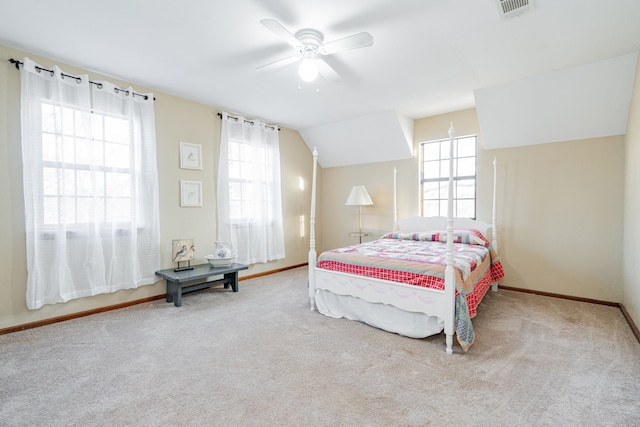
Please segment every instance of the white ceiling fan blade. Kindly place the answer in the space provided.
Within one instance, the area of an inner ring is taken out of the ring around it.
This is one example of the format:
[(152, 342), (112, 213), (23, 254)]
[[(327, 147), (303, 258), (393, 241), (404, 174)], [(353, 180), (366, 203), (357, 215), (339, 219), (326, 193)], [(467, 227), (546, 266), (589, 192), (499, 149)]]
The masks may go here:
[(332, 82), (336, 82), (341, 80), (341, 76), (328, 64), (323, 60), (317, 57), (316, 58), (316, 62), (318, 66), (318, 71), (327, 81)]
[(272, 19), (263, 19), (259, 22), (263, 25), (268, 29), (291, 45), (295, 47), (299, 46), (301, 44), (299, 40), (290, 32), (278, 22)]
[(257, 68), (256, 67), (256, 71), (261, 72), (267, 71), (278, 68), (285, 65), (298, 61), (301, 57), (293, 55), (289, 57), (278, 60), (262, 66)]
[(373, 44), (373, 37), (368, 32), (364, 32), (323, 44), (319, 52), (325, 55), (332, 54), (348, 50), (370, 46)]

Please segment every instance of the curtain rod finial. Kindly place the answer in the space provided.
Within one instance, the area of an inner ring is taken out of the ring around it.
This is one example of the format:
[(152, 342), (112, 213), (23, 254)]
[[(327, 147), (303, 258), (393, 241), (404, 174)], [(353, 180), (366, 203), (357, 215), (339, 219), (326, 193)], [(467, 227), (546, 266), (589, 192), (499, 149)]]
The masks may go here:
[(14, 67), (18, 70), (20, 69), (20, 65), (24, 64), (20, 61), (16, 60), (12, 58), (10, 58), (9, 61), (10, 62), (16, 66)]

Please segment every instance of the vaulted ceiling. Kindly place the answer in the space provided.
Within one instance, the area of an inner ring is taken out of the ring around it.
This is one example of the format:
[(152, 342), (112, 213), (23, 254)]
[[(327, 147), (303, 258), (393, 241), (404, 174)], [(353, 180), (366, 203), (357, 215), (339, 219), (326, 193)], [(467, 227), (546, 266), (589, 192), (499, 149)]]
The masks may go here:
[[(404, 158), (411, 155), (411, 120), (477, 106), (485, 144), (489, 147), (510, 146), (519, 131), (548, 127), (536, 113), (545, 105), (554, 105), (554, 96), (563, 93), (558, 114), (584, 114), (584, 120), (602, 114), (602, 110), (583, 112), (583, 106), (602, 94), (617, 91), (606, 110), (615, 112), (605, 132), (621, 132), (619, 123), (626, 123), (628, 100), (640, 44), (640, 0), (529, 0), (534, 9), (513, 19), (502, 19), (497, 0), (260, 0), (153, 0), (66, 0), (62, 2), (28, 0), (0, 0), (0, 43), (228, 111), (298, 130), (310, 147), (319, 146), (323, 167)], [(333, 83), (322, 77), (315, 83), (299, 82), (296, 62), (259, 73), (256, 68), (296, 53), (291, 45), (259, 22), (263, 19), (274, 19), (292, 33), (308, 27), (322, 32), (325, 43), (365, 31), (373, 36), (373, 45), (325, 56), (326, 61), (341, 77)], [(572, 133), (574, 122), (554, 135), (537, 134), (514, 145), (584, 138), (585, 131)], [(510, 115), (506, 132), (503, 113), (521, 111)], [(602, 129), (585, 132), (593, 137)], [(531, 122), (531, 115), (538, 117), (535, 127)], [(552, 122), (561, 123), (560, 117), (554, 116)]]

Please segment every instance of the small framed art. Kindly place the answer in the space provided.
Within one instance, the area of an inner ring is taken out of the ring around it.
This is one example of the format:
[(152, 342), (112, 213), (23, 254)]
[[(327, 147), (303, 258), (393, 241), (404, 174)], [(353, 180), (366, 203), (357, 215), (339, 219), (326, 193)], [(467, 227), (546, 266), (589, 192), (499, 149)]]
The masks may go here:
[[(190, 261), (194, 259), (195, 253), (194, 239), (177, 239), (172, 241), (172, 262), (175, 262), (179, 265), (173, 270), (177, 272), (180, 271), (191, 270), (194, 268), (190, 266)], [(187, 261), (188, 265), (185, 267), (180, 267), (180, 262)]]
[(195, 252), (194, 239), (176, 239), (172, 241), (172, 262), (177, 262), (188, 261), (193, 260), (195, 256)]
[(201, 152), (201, 145), (184, 142), (180, 142), (180, 167), (183, 169), (195, 169), (200, 170), (202, 169)]
[(202, 182), (198, 181), (192, 181), (180, 180), (181, 202), (181, 207), (198, 207), (202, 206)]

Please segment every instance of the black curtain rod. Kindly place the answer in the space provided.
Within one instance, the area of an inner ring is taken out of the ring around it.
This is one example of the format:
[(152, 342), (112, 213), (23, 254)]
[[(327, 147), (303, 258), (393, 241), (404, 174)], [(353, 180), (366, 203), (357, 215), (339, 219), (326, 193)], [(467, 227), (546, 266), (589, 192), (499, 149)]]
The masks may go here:
[[(62, 78), (67, 77), (75, 79), (78, 84), (83, 80), (79, 77), (63, 73), (61, 73)], [(19, 70), (21, 65), (24, 63), (12, 58), (8, 61), (14, 64), (16, 69)], [(53, 76), (54, 74), (54, 70), (52, 70), (37, 66), (35, 66), (36, 70), (41, 71), (45, 71), (49, 72)], [(115, 93), (125, 92), (128, 97), (130, 91), (125, 89), (114, 87)], [(133, 97), (138, 96), (142, 97), (146, 100), (148, 99), (148, 95), (140, 94), (131, 91)], [(100, 89), (103, 87), (102, 83), (96, 82), (89, 80), (89, 83), (95, 85)], [(155, 96), (154, 99), (155, 102)]]
[[(269, 128), (273, 130), (277, 130), (275, 126), (267, 125), (265, 123), (265, 127)], [(237, 121), (239, 120), (239, 118), (234, 116), (228, 115), (228, 117)], [(244, 122), (247, 123), (254, 124), (254, 121), (244, 119)], [(222, 119), (222, 113), (218, 113), (217, 115)], [(279, 131), (282, 129), (278, 128), (277, 129)]]

